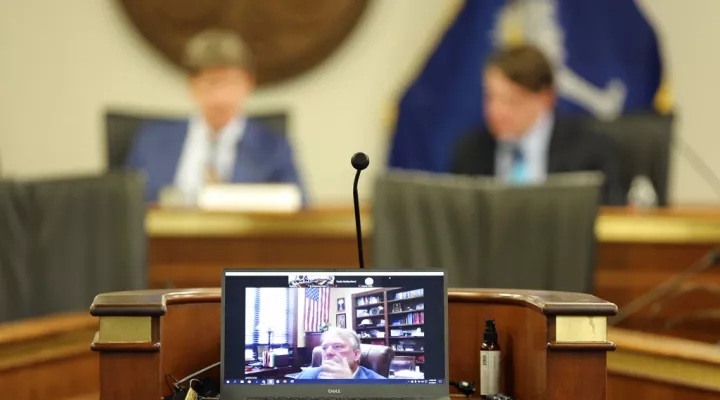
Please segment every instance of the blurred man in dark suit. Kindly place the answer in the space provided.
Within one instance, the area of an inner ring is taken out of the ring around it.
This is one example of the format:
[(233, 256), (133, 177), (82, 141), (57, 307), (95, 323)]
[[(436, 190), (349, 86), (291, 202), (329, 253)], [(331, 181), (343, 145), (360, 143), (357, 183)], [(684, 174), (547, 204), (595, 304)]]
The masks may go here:
[(521, 184), (543, 182), (548, 174), (581, 171), (599, 171), (604, 173), (603, 203), (608, 204), (624, 204), (626, 199), (619, 182), (619, 166), (613, 144), (609, 138), (584, 128), (577, 122), (557, 117), (554, 113), (556, 97), (552, 67), (546, 58), (537, 48), (527, 45), (521, 45), (498, 51), (489, 59), (483, 72), (484, 101), (486, 126), (470, 132), (460, 140), (454, 150), (452, 172), (458, 174), (495, 176), (504, 181)]
[(180, 121), (148, 123), (142, 127), (136, 136), (126, 165), (130, 168), (143, 170), (148, 177), (147, 200), (151, 202), (157, 201), (160, 190), (169, 186), (176, 187), (189, 196), (197, 195), (204, 185), (223, 182), (268, 183), (291, 183), (301, 186), (289, 142), (282, 133), (271, 131), (246, 119), (244, 112), (245, 101), (254, 89), (255, 73), (253, 57), (245, 43), (232, 31), (210, 30), (201, 33), (191, 39), (186, 46), (185, 62), (190, 71), (189, 88), (198, 112), (188, 120)]

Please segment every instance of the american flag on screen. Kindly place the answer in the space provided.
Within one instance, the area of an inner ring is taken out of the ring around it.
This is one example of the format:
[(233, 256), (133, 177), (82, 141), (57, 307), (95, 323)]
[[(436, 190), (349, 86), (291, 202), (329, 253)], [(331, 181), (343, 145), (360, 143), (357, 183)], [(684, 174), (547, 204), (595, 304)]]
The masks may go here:
[(315, 332), (319, 331), (321, 325), (329, 321), (330, 307), (330, 288), (325, 288), (311, 287), (305, 289), (305, 310), (304, 327), (306, 332)]

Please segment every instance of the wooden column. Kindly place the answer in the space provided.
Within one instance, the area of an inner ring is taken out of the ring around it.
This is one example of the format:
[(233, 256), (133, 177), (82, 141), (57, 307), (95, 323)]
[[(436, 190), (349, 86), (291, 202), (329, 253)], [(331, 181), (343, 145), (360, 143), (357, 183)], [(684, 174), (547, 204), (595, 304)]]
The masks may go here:
[[(100, 353), (101, 400), (137, 398), (155, 399), (170, 393), (166, 383), (165, 373), (179, 379), (203, 367), (218, 361), (220, 356), (220, 289), (189, 289), (175, 292), (162, 290), (155, 290), (109, 293), (97, 296), (91, 308), (91, 314), (100, 318), (99, 329), (92, 344), (92, 349)], [(175, 382), (168, 375), (168, 382)]]
[(614, 349), (614, 344), (606, 340), (606, 317), (617, 312), (615, 305), (586, 294), (538, 291), (491, 290), (487, 289), (457, 290), (449, 292), (449, 307), (450, 379), (479, 382), (479, 353), (486, 319), (494, 319), (499, 333), (499, 340), (502, 350), (501, 367), (503, 372), (501, 386), (503, 390), (519, 399), (581, 399), (586, 400), (605, 399), (606, 373), (606, 352)]

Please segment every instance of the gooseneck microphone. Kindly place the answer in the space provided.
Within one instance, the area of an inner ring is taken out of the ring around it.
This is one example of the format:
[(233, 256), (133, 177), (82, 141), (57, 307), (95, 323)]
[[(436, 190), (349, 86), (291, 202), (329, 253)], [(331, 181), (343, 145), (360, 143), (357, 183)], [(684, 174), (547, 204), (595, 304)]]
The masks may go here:
[(358, 195), (357, 189), (360, 173), (369, 166), (369, 158), (364, 152), (359, 152), (352, 155), (351, 162), (352, 166), (356, 169), (356, 173), (353, 186), (353, 192), (354, 208), (356, 229), (359, 265), (360, 268), (364, 268), (364, 259), (362, 241), (362, 235), (360, 215)]

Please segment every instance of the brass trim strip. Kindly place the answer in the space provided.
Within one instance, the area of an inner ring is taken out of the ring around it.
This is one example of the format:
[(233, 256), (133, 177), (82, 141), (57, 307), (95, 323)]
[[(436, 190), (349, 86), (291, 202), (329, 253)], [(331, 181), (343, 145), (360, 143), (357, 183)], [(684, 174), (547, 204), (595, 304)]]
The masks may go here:
[(143, 342), (152, 342), (152, 317), (100, 317), (99, 332), (97, 343), (120, 343)]
[(0, 374), (16, 369), (32, 365), (43, 363), (52, 363), (77, 357), (84, 357), (88, 355), (88, 344), (93, 336), (94, 329), (83, 328), (78, 330), (67, 332), (46, 338), (29, 338), (26, 340), (14, 342), (4, 346), (0, 346)]
[(616, 351), (607, 355), (608, 373), (625, 376), (641, 378), (688, 386), (720, 393), (720, 365), (666, 357), (655, 355), (641, 354), (623, 350), (621, 346)]
[(557, 351), (562, 351), (566, 352), (581, 351), (585, 352), (590, 351), (598, 351), (611, 352), (616, 350), (616, 345), (612, 342), (583, 342), (581, 343), (565, 342), (560, 343), (556, 342), (549, 342), (546, 346), (548, 350)]
[(711, 243), (720, 241), (720, 220), (716, 220), (704, 218), (674, 217), (668, 217), (648, 215), (601, 215), (596, 222), (596, 232), (599, 242), (625, 242), (648, 243)]
[(607, 318), (603, 316), (557, 316), (555, 319), (555, 343), (584, 343), (607, 342)]

